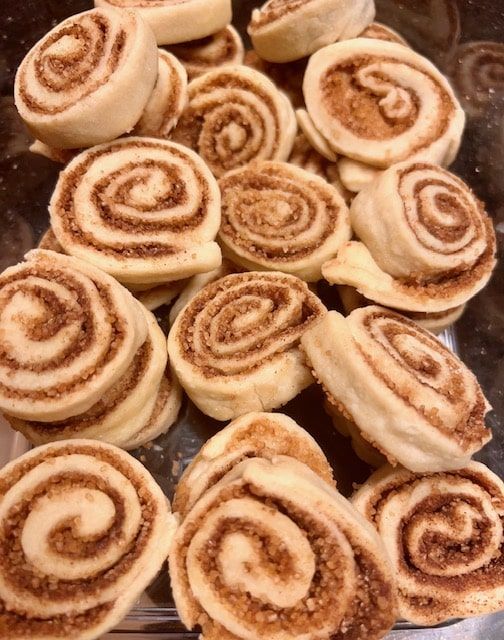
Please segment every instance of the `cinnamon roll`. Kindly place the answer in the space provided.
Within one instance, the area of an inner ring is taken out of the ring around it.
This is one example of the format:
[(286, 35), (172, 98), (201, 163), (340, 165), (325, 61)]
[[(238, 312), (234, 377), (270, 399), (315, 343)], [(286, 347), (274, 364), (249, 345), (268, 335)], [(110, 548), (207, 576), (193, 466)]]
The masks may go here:
[(302, 89), (303, 79), (308, 59), (306, 58), (282, 64), (269, 62), (260, 58), (254, 50), (248, 50), (245, 55), (244, 64), (268, 76), (279, 89), (286, 94), (294, 108), (304, 107), (304, 99)]
[(286, 96), (278, 91), (271, 81), (260, 73), (245, 66), (237, 65), (211, 71), (189, 83), (189, 102), (172, 136), (174, 140), (194, 149), (205, 161), (215, 176), (220, 177), (226, 172), (243, 166), (254, 159), (286, 160), (292, 148), (297, 127), (293, 110)]
[(368, 299), (394, 308), (410, 311), (435, 313), (450, 310), (464, 304), (487, 284), (495, 264), (496, 242), (492, 222), (481, 204), (466, 184), (454, 175), (435, 165), (416, 162), (405, 162), (391, 167), (353, 200), (350, 214), (353, 229), (364, 244), (353, 241), (341, 248), (336, 258), (323, 266), (322, 273), (330, 283), (352, 285)]
[(173, 325), (176, 318), (185, 306), (193, 299), (196, 294), (208, 284), (213, 282), (225, 276), (242, 271), (242, 269), (224, 257), (221, 265), (214, 270), (201, 274), (196, 275), (186, 281), (186, 283), (180, 294), (170, 310), (169, 317), (170, 326)]
[(311, 57), (306, 70), (303, 89), (308, 113), (314, 127), (333, 151), (376, 168), (386, 168), (400, 161), (413, 158), (445, 165), (451, 164), (459, 148), (464, 125), (464, 113), (446, 79), (429, 61), (405, 46), (395, 43), (366, 38), (358, 38), (325, 47)]
[(242, 462), (203, 495), (185, 518), (177, 532), (168, 557), (173, 595), (182, 623), (190, 629), (200, 625), (204, 640), (215, 640), (220, 637), (252, 640), (290, 638), (378, 639), (383, 637), (394, 623), (396, 612), (395, 585), (386, 555), (376, 531), (340, 494), (305, 465), (291, 458), (281, 456), (271, 461), (255, 458)]
[[(84, 413), (60, 421), (48, 422), (29, 421), (6, 417), (12, 427), (20, 432), (33, 444), (38, 445), (53, 441), (74, 438), (91, 438), (104, 441), (123, 448), (125, 444), (134, 439), (150, 422), (154, 409), (157, 404), (160, 387), (167, 364), (167, 357), (164, 335), (152, 313), (143, 310), (149, 330), (147, 338), (134, 356), (129, 367), (120, 379), (111, 387), (105, 391), (96, 403)], [(178, 398), (178, 404), (180, 407), (180, 393), (178, 385), (172, 382), (168, 369), (168, 383)], [(179, 408), (171, 417), (174, 422)], [(165, 429), (171, 425), (166, 423)]]
[(353, 194), (358, 193), (380, 176), (382, 172), (374, 167), (350, 158), (344, 157), (340, 157), (337, 163), (338, 171), (341, 182), (344, 187)]
[(3, 638), (71, 638), (77, 640), (88, 640), (101, 637), (124, 617), (160, 569), (168, 553), (176, 527), (176, 519), (171, 515), (168, 501), (147, 470), (131, 456), (112, 446), (90, 440), (79, 440), (48, 445), (34, 449), (4, 467), (0, 472), (0, 631)]
[(259, 457), (271, 460), (277, 456), (289, 456), (307, 465), (315, 473), (328, 483), (334, 485), (334, 481), (330, 465), (322, 451), (314, 439), (292, 419), (286, 415), (277, 413), (252, 412), (234, 420), (206, 442), (185, 471), (177, 486), (173, 502), (173, 510), (185, 517), (200, 497), (240, 462), (248, 458)]
[(251, 38), (253, 46), (260, 57), (273, 62), (287, 62), (305, 57), (323, 47), (336, 41), (355, 37), (372, 22), (375, 16), (374, 0), (354, 0), (350, 2), (341, 2), (341, 0), (269, 0), (259, 9), (254, 9), (247, 30)]
[(321, 178), (287, 163), (268, 161), (255, 161), (242, 168), (229, 173), (219, 180), (222, 199), (222, 219), (219, 237), (224, 252), (232, 261), (250, 269), (277, 270), (294, 275), (311, 282), (321, 280), (321, 265), (331, 256), (335, 255), (339, 247), (352, 236), (347, 206), (337, 190)]
[(6, 269), (0, 276), (0, 410), (17, 418), (47, 422), (65, 419), (86, 411), (99, 400), (101, 396), (125, 374), (134, 356), (147, 337), (147, 323), (141, 305), (114, 279), (83, 261), (49, 251), (37, 249), (27, 253), (25, 262)]
[(171, 363), (183, 387), (193, 401), (204, 413), (219, 420), (231, 419), (252, 411), (274, 409), (286, 403), (313, 381), (298, 346), (300, 337), (314, 322), (325, 314), (326, 309), (304, 282), (293, 276), (276, 272), (250, 272), (229, 275), (205, 286), (177, 316), (168, 336), (168, 351)]
[(29, 150), (36, 155), (40, 155), (60, 164), (66, 164), (78, 154), (80, 150), (74, 149), (61, 149), (47, 145), (39, 140), (36, 140), (30, 145)]
[(171, 46), (169, 50), (175, 55), (185, 68), (188, 78), (192, 80), (209, 71), (223, 66), (236, 65), (242, 65), (244, 57), (244, 47), (240, 35), (232, 25), (229, 24), (220, 31), (202, 39)]
[[(439, 334), (458, 321), (465, 311), (466, 305), (464, 304), (444, 311), (429, 313), (401, 311), (401, 314), (410, 319), (429, 331), (435, 334)], [(337, 288), (339, 297), (342, 303), (346, 315), (356, 309), (373, 303), (354, 288), (346, 285), (338, 285)]]
[(405, 46), (409, 46), (408, 44), (401, 35), (391, 28), (378, 22), (373, 22), (360, 33), (358, 37), (376, 39), (401, 44)]
[(301, 337), (301, 344), (318, 380), (343, 413), (356, 424), (364, 438), (385, 454), (392, 464), (398, 462), (412, 471), (427, 472), (460, 468), (491, 439), (490, 431), (485, 427), (484, 418), (489, 406), (475, 377), (455, 355), (432, 335), (410, 320), (389, 310), (374, 306), (354, 310), (347, 318), (332, 310)]
[(477, 117), (483, 115), (487, 107), (498, 99), (502, 99), (504, 92), (504, 44), (499, 42), (479, 41), (474, 41), (461, 44), (456, 49), (450, 69), (450, 75), (465, 110), (470, 116)]
[(470, 462), (466, 467), (457, 471), (425, 475), (416, 475), (402, 469), (394, 470), (387, 466), (376, 472), (357, 492), (352, 500), (353, 504), (377, 529), (387, 549), (397, 580), (400, 616), (419, 625), (435, 625), (451, 618), (463, 618), (501, 611), (504, 607), (504, 540), (503, 536), (504, 502), (504, 483), (482, 463)]
[(322, 155), (314, 149), (303, 132), (296, 136), (293, 148), (288, 160), (291, 163), (305, 170), (316, 174), (324, 179), (336, 188), (347, 204), (349, 203), (353, 195), (349, 190), (344, 187), (340, 178), (337, 164), (329, 161)]
[(187, 75), (185, 69), (175, 56), (159, 48), (158, 73), (156, 83), (140, 119), (135, 126), (134, 133), (137, 135), (159, 137), (163, 138), (168, 136), (177, 123), (186, 103), (187, 97)]
[(216, 268), (221, 262), (220, 249), (214, 241), (220, 222), (220, 193), (216, 182), (203, 161), (192, 151), (175, 143), (151, 138), (129, 137), (96, 147), (80, 154), (61, 172), (49, 206), (52, 227), (58, 241), (67, 253), (86, 260), (129, 285), (141, 284), (156, 285)]
[(119, 12), (109, 8), (99, 8), (72, 16), (55, 27), (29, 51), (17, 71), (14, 90), (17, 109), (34, 137), (50, 146), (63, 149), (87, 147), (113, 139), (132, 129), (140, 117), (155, 84), (157, 72), (157, 49), (153, 33), (136, 12), (130, 11)]
[(94, 0), (95, 6), (108, 7), (113, 7), (117, 9), (132, 9), (139, 13), (151, 28), (154, 33), (157, 43), (161, 45), (183, 42), (205, 37), (218, 31), (223, 28), (231, 21), (232, 15), (231, 0)]

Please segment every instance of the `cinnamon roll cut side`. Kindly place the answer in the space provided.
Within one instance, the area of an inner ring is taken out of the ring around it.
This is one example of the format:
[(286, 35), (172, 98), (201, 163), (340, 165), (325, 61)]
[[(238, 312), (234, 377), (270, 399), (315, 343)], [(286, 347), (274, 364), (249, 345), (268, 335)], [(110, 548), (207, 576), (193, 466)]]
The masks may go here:
[(218, 268), (208, 272), (194, 276), (187, 281), (182, 291), (170, 310), (169, 317), (170, 326), (173, 325), (176, 318), (185, 306), (194, 298), (196, 294), (208, 284), (213, 282), (225, 276), (243, 271), (243, 269), (224, 257), (222, 263)]
[(240, 35), (232, 25), (228, 24), (220, 31), (204, 38), (172, 46), (168, 49), (175, 55), (185, 68), (189, 80), (193, 80), (207, 72), (223, 66), (236, 65), (242, 65), (244, 58), (244, 47)]
[(158, 45), (179, 43), (206, 37), (222, 29), (232, 20), (232, 6), (230, 0), (157, 0), (153, 2), (149, 0), (94, 0), (95, 6), (108, 7), (113, 7), (117, 9), (132, 9), (139, 13), (153, 31)]
[(458, 150), (464, 126), (464, 113), (446, 79), (428, 60), (401, 44), (366, 38), (358, 38), (324, 47), (311, 57), (305, 73), (303, 88), (307, 110), (314, 127), (334, 152), (377, 168), (386, 168), (400, 161), (412, 158), (448, 165), (453, 161)]
[(504, 485), (501, 479), (480, 462), (470, 462), (466, 467), (456, 471), (425, 475), (414, 474), (402, 469), (394, 470), (387, 465), (372, 475), (353, 497), (352, 503), (376, 528), (385, 545), (397, 579), (400, 616), (416, 624), (432, 626), (453, 618), (463, 618), (496, 612), (504, 607), (504, 559), (503, 551)]
[(203, 288), (178, 315), (169, 333), (168, 346), (170, 361), (183, 387), (194, 402), (204, 413), (219, 420), (231, 419), (252, 411), (274, 409), (286, 403), (313, 381), (298, 348), (300, 338), (307, 329), (326, 312), (325, 308), (304, 282), (293, 276), (276, 272), (250, 272), (229, 275)]
[(286, 160), (290, 154), (296, 133), (295, 115), (288, 99), (262, 74), (245, 66), (237, 65), (211, 71), (192, 81), (188, 88), (189, 102), (172, 135), (174, 140), (189, 147), (198, 153), (217, 178), (229, 171), (243, 166), (254, 159)]
[(64, 440), (72, 438), (93, 438), (119, 446), (143, 428), (150, 419), (167, 362), (164, 335), (152, 313), (143, 310), (149, 330), (148, 338), (138, 350), (125, 374), (109, 389), (101, 397), (87, 412), (61, 421), (45, 423), (7, 418), (13, 428), (19, 431), (33, 444), (38, 445), (57, 440)]
[(297, 121), (300, 128), (309, 142), (312, 146), (314, 150), (331, 162), (337, 162), (338, 158), (337, 154), (333, 150), (328, 142), (316, 127), (308, 113), (305, 109), (298, 109), (296, 112)]
[(0, 473), (0, 517), (3, 523), (0, 535), (0, 627), (5, 637), (56, 638), (69, 636), (82, 640), (100, 637), (121, 620), (157, 573), (168, 553), (176, 525), (165, 497), (150, 475), (139, 462), (117, 448), (90, 440), (79, 440), (43, 446), (33, 450), (7, 465)]
[(353, 311), (346, 319), (333, 310), (302, 335), (301, 344), (317, 379), (359, 429), (367, 440), (382, 451), (393, 464), (399, 463), (413, 471), (426, 472), (460, 468), (491, 439), (490, 431), (485, 427), (484, 418), (489, 406), (475, 377), (456, 356), (432, 335), (413, 322), (389, 310), (374, 305)]
[(286, 637), (326, 637), (356, 640), (364, 636), (372, 640), (384, 637), (396, 618), (395, 587), (386, 556), (375, 531), (334, 488), (323, 481), (305, 465), (291, 458), (280, 456), (272, 462), (257, 458), (240, 463), (198, 501), (182, 523), (170, 551), (169, 564), (174, 599), (183, 623), (190, 629), (201, 625), (203, 639), (221, 637), (277, 640)]
[(58, 241), (67, 253), (88, 261), (128, 285), (146, 285), (154, 286), (216, 268), (221, 262), (220, 250), (214, 240), (220, 224), (220, 193), (216, 182), (203, 161), (191, 150), (171, 142), (152, 138), (130, 137), (88, 150), (76, 157), (61, 173), (50, 203), (51, 225)]
[(309, 55), (321, 48), (336, 41), (355, 37), (374, 20), (375, 13), (374, 0), (359, 0), (349, 3), (343, 3), (336, 0), (311, 0), (307, 2), (278, 0), (269, 0), (259, 9), (254, 9), (247, 31), (251, 38), (253, 46), (258, 55), (271, 62), (283, 63), (299, 59)]
[(175, 56), (159, 48), (158, 53), (158, 73), (156, 83), (142, 114), (134, 129), (136, 135), (166, 138), (177, 123), (187, 101), (187, 74), (183, 66)]
[(373, 22), (357, 36), (363, 38), (368, 38), (392, 42), (406, 46), (409, 46), (406, 40), (398, 33), (393, 29), (385, 25), (378, 22)]
[(314, 439), (292, 419), (285, 415), (274, 413), (252, 412), (234, 420), (206, 442), (187, 468), (179, 482), (174, 496), (173, 509), (184, 517), (194, 505), (198, 499), (236, 465), (248, 458), (259, 457), (271, 460), (277, 456), (289, 456), (307, 465), (315, 473), (328, 483), (334, 485), (334, 481), (330, 465), (322, 451)]
[(243, 168), (226, 174), (219, 182), (222, 199), (222, 220), (219, 237), (224, 252), (232, 261), (250, 269), (276, 270), (295, 275), (310, 282), (318, 281), (321, 277), (321, 265), (331, 256), (335, 255), (340, 245), (351, 237), (351, 231), (347, 206), (335, 188), (319, 177), (286, 163), (267, 161), (256, 161)]
[(129, 292), (108, 275), (82, 261), (50, 251), (37, 249), (28, 253), (25, 262), (5, 270), (0, 276), (0, 410), (17, 418), (47, 422), (65, 419), (88, 410), (126, 372), (138, 350), (147, 337), (147, 323), (142, 308)]
[(99, 8), (72, 16), (55, 27), (29, 51), (17, 71), (14, 90), (17, 109), (34, 137), (49, 146), (64, 149), (87, 147), (113, 139), (131, 130), (140, 117), (155, 84), (157, 72), (157, 50), (153, 33), (136, 12), (130, 11), (117, 12), (109, 8)]
[(293, 107), (296, 109), (304, 107), (304, 99), (302, 89), (303, 79), (308, 59), (306, 58), (287, 63), (281, 64), (269, 62), (260, 58), (254, 50), (249, 50), (245, 53), (244, 64), (268, 76), (279, 89), (287, 95)]

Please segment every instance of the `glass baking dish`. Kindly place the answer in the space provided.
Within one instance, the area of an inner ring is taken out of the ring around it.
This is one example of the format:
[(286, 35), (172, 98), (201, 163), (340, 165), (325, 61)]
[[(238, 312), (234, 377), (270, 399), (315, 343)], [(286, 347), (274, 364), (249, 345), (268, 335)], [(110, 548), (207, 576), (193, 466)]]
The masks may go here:
[[(30, 140), (17, 115), (13, 104), (12, 89), (15, 69), (30, 46), (52, 26), (69, 15), (90, 8), (91, 2), (83, 0), (2, 0), (0, 51), (0, 77), (2, 89), (0, 112), (1, 147), (0, 154), (0, 270), (20, 260), (26, 251), (35, 245), (48, 224), (47, 205), (60, 166), (28, 151)], [(475, 50), (484, 50), (486, 42), (504, 41), (504, 2), (461, 0), (376, 0), (377, 18), (400, 32), (416, 49), (430, 58), (446, 73), (457, 76), (465, 43), (476, 42)], [(470, 183), (486, 204), (495, 221), (500, 253), (504, 243), (504, 182), (501, 177), (504, 158), (504, 48), (504, 44), (489, 57), (483, 55), (484, 71), (471, 68), (466, 72), (462, 98), (469, 114), (463, 146), (453, 169)], [(477, 457), (502, 476), (504, 472), (504, 269), (500, 263), (489, 286), (469, 304), (466, 312), (455, 328), (445, 331), (442, 338), (476, 373), (494, 409), (487, 420), (494, 433), (493, 441)], [(169, 432), (134, 454), (147, 466), (170, 499), (182, 471), (205, 440), (223, 425), (205, 416), (186, 399), (176, 423)], [(369, 467), (355, 456), (349, 442), (335, 431), (323, 410), (321, 393), (312, 386), (282, 409), (310, 432), (322, 446), (333, 466), (340, 491), (349, 496), (355, 483), (363, 481), (369, 474)], [(164, 569), (125, 620), (107, 637), (113, 640), (151, 637), (172, 639), (193, 638), (198, 634), (186, 632), (180, 622), (170, 593), (168, 575)], [(407, 623), (399, 623), (389, 637), (398, 640), (502, 640), (504, 636), (504, 613), (458, 623), (454, 621), (435, 629), (418, 629)], [(6, 428), (0, 428), (0, 465), (24, 452), (29, 446), (23, 438)], [(259, 3), (235, 0), (233, 22), (244, 37), (251, 9)], [(337, 293), (321, 283), (319, 293), (329, 308), (338, 308)], [(160, 309), (157, 316), (166, 329), (167, 309)]]

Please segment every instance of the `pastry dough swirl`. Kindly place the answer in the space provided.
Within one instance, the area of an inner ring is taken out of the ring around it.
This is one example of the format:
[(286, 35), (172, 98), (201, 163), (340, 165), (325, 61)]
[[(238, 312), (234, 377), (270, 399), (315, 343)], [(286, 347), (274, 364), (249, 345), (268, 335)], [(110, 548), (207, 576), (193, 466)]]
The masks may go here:
[(202, 495), (214, 485), (227, 473), (238, 464), (247, 458), (260, 457), (271, 460), (276, 456), (283, 455), (291, 457), (305, 464), (327, 482), (334, 485), (332, 470), (324, 454), (314, 439), (292, 419), (286, 415), (278, 413), (251, 412), (233, 421), (206, 442), (186, 469), (177, 486), (173, 502), (173, 510), (184, 517)]
[(141, 307), (128, 291), (108, 275), (79, 260), (50, 251), (34, 250), (27, 254), (25, 262), (7, 269), (0, 275), (0, 407), (6, 414), (29, 420), (48, 421), (65, 419), (87, 410), (126, 372), (135, 354), (147, 337), (147, 324)]
[(318, 281), (321, 277), (321, 266), (329, 257), (334, 256), (341, 245), (350, 239), (351, 233), (348, 209), (338, 191), (323, 179), (286, 163), (267, 161), (256, 161), (243, 168), (229, 173), (219, 180), (222, 199), (222, 220), (219, 236), (225, 254), (233, 261), (245, 267), (279, 271), (290, 273), (308, 281)]
[(325, 313), (325, 308), (304, 282), (293, 276), (276, 272), (250, 272), (230, 275), (204, 286), (178, 315), (169, 333), (168, 346), (170, 361), (183, 387), (194, 402), (204, 413), (220, 420), (230, 419), (252, 411), (273, 409), (286, 403), (313, 381), (299, 350), (299, 339), (306, 329)]
[(504, 483), (482, 463), (470, 462), (466, 467), (457, 471), (420, 476), (401, 469), (395, 470), (387, 466), (374, 473), (352, 498), (353, 505), (375, 525), (387, 549), (398, 583), (400, 615), (406, 619), (420, 625), (435, 625), (451, 618), (469, 617), (501, 611), (504, 606), (504, 542), (503, 531), (504, 509)]
[(169, 503), (150, 475), (139, 462), (117, 448), (90, 440), (77, 440), (48, 445), (34, 449), (6, 466), (0, 471), (0, 517), (2, 524), (0, 536), (0, 631), (3, 637), (57, 638), (64, 637), (86, 640), (100, 637), (121, 620), (159, 570), (167, 555), (176, 526), (175, 518), (170, 514)]
[(173, 139), (195, 150), (207, 164), (216, 177), (220, 177), (226, 172), (240, 167), (255, 159), (286, 160), (292, 148), (297, 128), (294, 112), (288, 100), (266, 76), (245, 66), (236, 65), (213, 70), (189, 83), (189, 102), (173, 134)]
[(132, 129), (140, 117), (155, 83), (157, 72), (157, 50), (152, 31), (134, 11), (119, 12), (109, 8), (88, 11), (71, 17), (59, 24), (32, 48), (22, 62), (16, 74), (15, 87), (16, 105), (21, 116), (35, 137), (51, 147), (71, 149), (90, 146), (113, 139)]
[(332, 283), (352, 285), (368, 298), (394, 308), (422, 312), (441, 312), (464, 304), (488, 283), (495, 265), (496, 242), (492, 222), (471, 190), (462, 180), (438, 166), (420, 162), (408, 162), (395, 165), (386, 171), (353, 200), (350, 211), (352, 226), (365, 246), (353, 242), (343, 247), (337, 257), (323, 266), (324, 277)]
[(375, 531), (334, 488), (323, 481), (305, 465), (291, 458), (281, 456), (271, 461), (254, 458), (239, 464), (199, 500), (182, 523), (170, 552), (169, 563), (174, 598), (183, 623), (190, 629), (199, 623), (204, 640), (219, 638), (258, 640), (265, 638), (272, 640), (331, 637), (340, 640), (377, 639), (384, 636), (395, 620), (395, 588), (386, 556)]
[(88, 261), (129, 285), (157, 284), (179, 279), (217, 267), (221, 261), (220, 251), (214, 240), (220, 224), (220, 195), (217, 183), (202, 160), (191, 150), (171, 142), (151, 138), (131, 137), (93, 148), (77, 156), (61, 173), (50, 203), (51, 226), (59, 242), (67, 253)]
[(489, 406), (475, 377), (455, 355), (432, 335), (413, 322), (389, 310), (374, 305), (354, 310), (346, 319), (335, 311), (330, 312), (302, 336), (301, 343), (316, 377), (347, 417), (355, 423), (364, 437), (386, 455), (391, 462), (397, 462), (414, 471), (426, 472), (460, 468), (491, 439), (490, 431), (485, 427), (484, 418)]
[(444, 165), (450, 164), (455, 157), (459, 147), (464, 125), (464, 113), (447, 81), (432, 63), (403, 45), (369, 38), (358, 38), (325, 47), (311, 57), (304, 78), (303, 89), (308, 113), (316, 128), (333, 151), (378, 168), (385, 168), (408, 158), (420, 159)]

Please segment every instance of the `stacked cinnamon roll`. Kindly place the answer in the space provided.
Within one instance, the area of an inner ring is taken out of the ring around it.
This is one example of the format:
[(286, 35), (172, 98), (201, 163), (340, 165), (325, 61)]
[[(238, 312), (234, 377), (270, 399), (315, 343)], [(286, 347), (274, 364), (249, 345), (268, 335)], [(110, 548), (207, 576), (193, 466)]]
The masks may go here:
[(2, 364), (0, 371), (0, 408), (14, 428), (20, 431), (34, 444), (70, 438), (91, 437), (129, 449), (149, 441), (166, 430), (176, 420), (181, 398), (180, 388), (168, 364), (164, 337), (154, 317), (143, 307), (115, 280), (103, 272), (80, 260), (45, 250), (36, 250), (28, 253), (26, 262), (7, 269), (0, 277), (0, 325)]
[(393, 624), (396, 614), (395, 584), (384, 549), (375, 531), (334, 487), (331, 472), (322, 452), (308, 434), (289, 418), (280, 414), (254, 413), (235, 421), (208, 441), (183, 476), (176, 493), (175, 504), (184, 517), (168, 557), (173, 594), (181, 619), (190, 630), (199, 625), (203, 638), (265, 638), (296, 637), (314, 634), (320, 638), (339, 637), (379, 639), (383, 637)]

